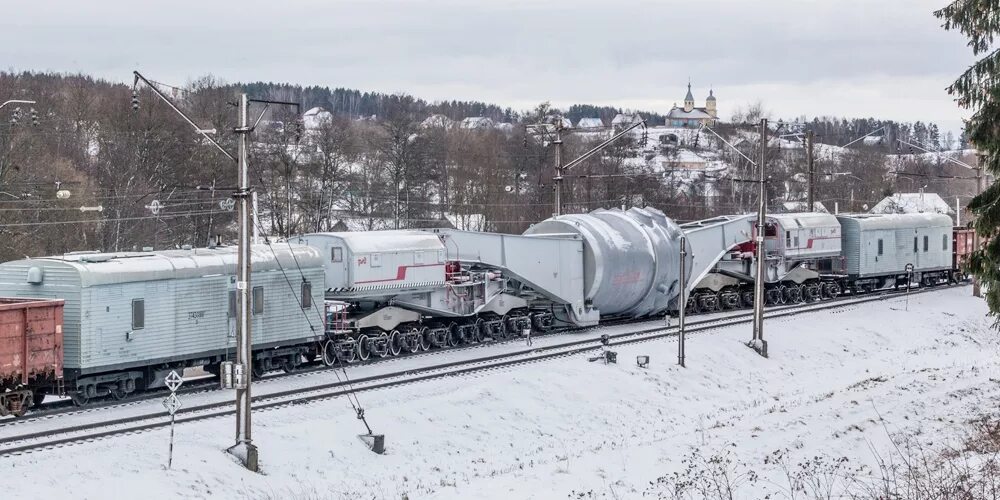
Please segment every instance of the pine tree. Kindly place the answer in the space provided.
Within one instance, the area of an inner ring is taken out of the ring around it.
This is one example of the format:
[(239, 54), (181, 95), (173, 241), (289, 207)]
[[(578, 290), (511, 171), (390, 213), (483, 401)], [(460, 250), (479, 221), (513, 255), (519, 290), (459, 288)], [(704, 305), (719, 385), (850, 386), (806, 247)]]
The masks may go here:
[[(1000, 175), (1000, 50), (993, 48), (996, 37), (1000, 36), (1000, 4), (995, 0), (954, 0), (951, 4), (935, 12), (936, 17), (944, 20), (943, 28), (947, 30), (956, 29), (968, 37), (974, 56), (984, 56), (966, 70), (948, 89), (949, 93), (956, 96), (959, 105), (975, 112), (966, 124), (965, 133), (968, 140), (979, 152), (979, 166), (995, 176)], [(1000, 313), (1000, 184), (995, 182), (970, 202), (969, 208), (976, 216), (974, 226), (976, 233), (988, 243), (975, 251), (970, 260), (969, 269), (980, 281), (984, 288), (991, 313), (996, 319)], [(1000, 326), (999, 318), (995, 326)]]

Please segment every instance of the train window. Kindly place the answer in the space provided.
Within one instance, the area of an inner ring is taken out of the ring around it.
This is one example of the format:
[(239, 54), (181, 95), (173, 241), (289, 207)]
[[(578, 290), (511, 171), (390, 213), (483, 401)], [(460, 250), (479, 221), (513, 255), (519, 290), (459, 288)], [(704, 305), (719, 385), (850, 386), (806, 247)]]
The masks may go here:
[(877, 242), (877, 254), (879, 255), (883, 255), (883, 250), (884, 248), (883, 243), (883, 239), (878, 239)]
[(942, 238), (942, 250), (947, 251), (948, 249), (948, 235), (943, 233)]
[(929, 248), (929, 238), (926, 234), (923, 239), (923, 252), (927, 252)]
[(913, 252), (916, 253), (918, 252), (918, 238), (915, 236), (914, 235), (913, 242)]
[(311, 283), (308, 281), (303, 281), (301, 285), (301, 289), (300, 302), (302, 309), (307, 309), (311, 308), (312, 304), (312, 296)]
[(258, 286), (253, 288), (252, 292), (253, 310), (253, 314), (262, 314), (264, 311), (264, 298), (263, 287)]
[(792, 240), (791, 233), (790, 231), (786, 231), (786, 247), (791, 247), (792, 245)]
[(132, 299), (132, 329), (135, 330), (144, 328), (144, 299)]
[(228, 296), (228, 317), (237, 317), (237, 290), (230, 290)]
[(331, 247), (331, 262), (343, 262), (343, 251), (342, 247)]

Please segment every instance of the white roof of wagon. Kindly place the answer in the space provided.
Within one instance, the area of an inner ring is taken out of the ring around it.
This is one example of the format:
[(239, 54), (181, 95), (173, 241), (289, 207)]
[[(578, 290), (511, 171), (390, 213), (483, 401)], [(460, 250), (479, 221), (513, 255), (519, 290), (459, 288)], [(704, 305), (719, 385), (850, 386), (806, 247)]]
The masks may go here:
[(853, 214), (837, 216), (842, 220), (846, 219), (856, 221), (861, 230), (875, 229), (901, 229), (931, 227), (952, 227), (952, 217), (943, 214), (929, 213), (916, 213), (914, 214)]
[[(58, 263), (75, 269), (79, 274), (82, 287), (110, 284), (189, 278), (219, 275), (235, 275), (237, 262), (237, 247), (223, 247), (145, 252), (77, 253), (29, 259), (15, 263), (32, 265), (36, 262), (44, 266)], [(252, 245), (251, 250), (251, 263), (254, 272), (283, 269), (292, 270), (320, 267), (323, 262), (318, 249), (298, 244), (273, 243), (271, 247), (264, 245)]]
[(768, 214), (768, 218), (779, 221), (782, 226), (787, 228), (792, 227), (812, 228), (838, 226), (839, 228), (839, 223), (836, 217), (830, 214), (814, 212), (802, 212), (798, 213)]
[(424, 231), (410, 230), (387, 230), (385, 231), (342, 232), (318, 233), (307, 234), (302, 237), (307, 240), (315, 236), (335, 238), (342, 240), (352, 253), (359, 254), (371, 253), (409, 251), (435, 251), (444, 249), (444, 245), (436, 235)]

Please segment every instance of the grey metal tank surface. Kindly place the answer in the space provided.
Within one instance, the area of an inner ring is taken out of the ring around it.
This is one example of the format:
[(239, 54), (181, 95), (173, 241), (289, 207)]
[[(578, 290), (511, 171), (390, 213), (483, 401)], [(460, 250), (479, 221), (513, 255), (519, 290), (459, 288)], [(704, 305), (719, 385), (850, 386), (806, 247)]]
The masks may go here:
[(678, 271), (679, 267), (679, 239), (683, 234), (679, 226), (655, 208), (632, 208), (627, 211), (616, 210), (597, 210), (588, 214), (569, 214), (551, 218), (534, 225), (526, 231), (525, 235), (566, 234), (578, 234), (584, 239), (584, 287), (585, 299), (604, 316), (611, 315), (643, 316), (665, 311), (673, 298), (679, 295)]

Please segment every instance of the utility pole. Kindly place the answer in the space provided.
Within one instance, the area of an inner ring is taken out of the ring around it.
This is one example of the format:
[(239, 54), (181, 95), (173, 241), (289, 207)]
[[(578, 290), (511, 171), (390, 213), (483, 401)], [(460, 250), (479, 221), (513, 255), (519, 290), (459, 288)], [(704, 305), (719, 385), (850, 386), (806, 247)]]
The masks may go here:
[(814, 154), (814, 133), (811, 129), (806, 135), (807, 145), (808, 187), (808, 207), (807, 211), (811, 212), (815, 210), (815, 177)]
[[(564, 172), (576, 166), (606, 148), (638, 127), (646, 127), (646, 120), (638, 120), (617, 132), (610, 138), (604, 141), (571, 161), (564, 163), (562, 161), (562, 151), (561, 124), (557, 125), (555, 139), (552, 143), (556, 145), (555, 155), (556, 161), (556, 174), (554, 178), (555, 199), (554, 208), (554, 216), (562, 215), (562, 183), (565, 179)], [(571, 176), (574, 177), (590, 177), (588, 176)]]
[(686, 287), (687, 287), (686, 278), (686, 237), (680, 237), (680, 270), (679, 274), (680, 282), (680, 295), (678, 300), (679, 320), (678, 364), (682, 367), (686, 367), (685, 362), (686, 353), (685, 352), (685, 314), (687, 298)]
[(562, 153), (563, 142), (561, 137), (562, 129), (562, 121), (560, 118), (555, 125), (555, 139), (553, 142), (555, 149), (554, 157), (555, 163), (554, 192), (554, 216), (562, 215), (562, 190), (563, 176)]
[(757, 264), (755, 275), (754, 313), (753, 324), (753, 338), (749, 346), (762, 356), (767, 357), (767, 344), (763, 337), (763, 329), (765, 262), (765, 253), (764, 249), (766, 197), (765, 176), (764, 172), (766, 164), (767, 138), (767, 119), (763, 118), (760, 123), (761, 151), (759, 170), (759, 192), (757, 226), (755, 234), (755, 252)]
[[(138, 94), (135, 90), (140, 80), (156, 95), (189, 124), (207, 141), (237, 165), (238, 185), (233, 197), (238, 201), (238, 213), (237, 306), (237, 342), (236, 363), (223, 363), (229, 367), (222, 370), (221, 376), (224, 388), (236, 388), (236, 423), (235, 444), (227, 450), (240, 457), (247, 469), (255, 472), (259, 471), (257, 447), (252, 443), (251, 420), (252, 342), (250, 315), (251, 311), (251, 236), (253, 232), (251, 211), (253, 200), (253, 194), (250, 184), (248, 168), (248, 149), (249, 135), (260, 122), (270, 105), (294, 106), (297, 115), (300, 111), (298, 103), (255, 99), (249, 99), (245, 93), (239, 95), (239, 125), (233, 130), (238, 136), (238, 149), (235, 157), (208, 134), (215, 131), (201, 128), (149, 80), (135, 70), (133, 88), (133, 109), (139, 109)], [(263, 110), (251, 126), (248, 119), (250, 102), (264, 104)]]
[(245, 383), (237, 386), (236, 393), (236, 442), (232, 450), (243, 458), (246, 468), (254, 472), (258, 472), (258, 450), (252, 441), (251, 410), (252, 352), (250, 312), (251, 278), (250, 259), (251, 239), (251, 201), (252, 195), (249, 184), (247, 149), (248, 136), (251, 130), (248, 124), (248, 96), (244, 92), (239, 99), (239, 126), (234, 130), (238, 135), (238, 189), (234, 196), (237, 200), (239, 213), (237, 289), (238, 297), (237, 343), (236, 364), (242, 366)]
[[(983, 187), (983, 173), (982, 158), (979, 158), (977, 162), (976, 173), (977, 181), (977, 196), (982, 193)], [(973, 296), (981, 298), (982, 296), (981, 285), (978, 277), (973, 273)], [(974, 251), (980, 251), (980, 240), (978, 228), (974, 228), (973, 235)], [(975, 221), (978, 222), (978, 217)]]

